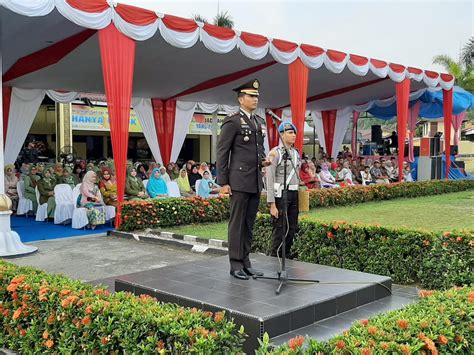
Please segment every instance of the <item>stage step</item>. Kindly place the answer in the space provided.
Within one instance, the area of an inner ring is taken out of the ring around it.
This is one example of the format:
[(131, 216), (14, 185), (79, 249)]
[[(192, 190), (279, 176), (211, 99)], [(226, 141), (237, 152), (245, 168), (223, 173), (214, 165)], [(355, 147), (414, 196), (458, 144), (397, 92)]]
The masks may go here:
[[(320, 265), (290, 260), (286, 261), (289, 278), (319, 279), (320, 283), (286, 283), (280, 295), (275, 294), (278, 283), (272, 280), (239, 280), (229, 275), (229, 265), (228, 256), (213, 258), (116, 277), (114, 291), (127, 291), (137, 294), (146, 294), (156, 297), (159, 301), (176, 303), (185, 306), (211, 311), (225, 310), (228, 316), (233, 318), (238, 325), (244, 325), (246, 332), (249, 336), (243, 348), (248, 353), (252, 353), (265, 332), (272, 338), (295, 331), (318, 322), (384, 298), (391, 294), (391, 279), (387, 277)], [(256, 254), (251, 256), (252, 266), (270, 276), (276, 275), (275, 271), (279, 269), (279, 263), (276, 258)]]

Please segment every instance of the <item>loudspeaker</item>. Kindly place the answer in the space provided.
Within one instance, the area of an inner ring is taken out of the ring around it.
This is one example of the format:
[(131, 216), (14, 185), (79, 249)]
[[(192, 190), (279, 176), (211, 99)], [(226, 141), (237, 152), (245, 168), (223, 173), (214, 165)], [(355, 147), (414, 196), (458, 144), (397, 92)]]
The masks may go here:
[(434, 156), (438, 156), (441, 155), (442, 145), (442, 140), (438, 137), (423, 137), (420, 141), (420, 156), (430, 157)]
[(458, 168), (465, 170), (465, 161), (460, 160), (456, 160), (456, 162), (455, 163)]
[(451, 145), (450, 148), (450, 154), (452, 155), (456, 155), (460, 154), (458, 152), (458, 145)]
[(430, 152), (430, 156), (437, 156), (441, 155), (441, 141), (440, 137), (433, 137), (432, 139), (431, 137)]
[(427, 157), (421, 156), (418, 161), (418, 165), (417, 180), (420, 181), (424, 181), (436, 179), (441, 179), (442, 173), (442, 156), (434, 157)]
[(442, 177), (442, 157), (440, 156), (436, 156), (438, 157), (431, 157), (431, 179), (441, 179)]
[(420, 146), (414, 146), (414, 155), (415, 157), (419, 157), (420, 155)]
[(371, 140), (372, 142), (376, 142), (378, 144), (383, 144), (382, 136), (382, 132), (381, 125), (372, 125), (371, 128)]

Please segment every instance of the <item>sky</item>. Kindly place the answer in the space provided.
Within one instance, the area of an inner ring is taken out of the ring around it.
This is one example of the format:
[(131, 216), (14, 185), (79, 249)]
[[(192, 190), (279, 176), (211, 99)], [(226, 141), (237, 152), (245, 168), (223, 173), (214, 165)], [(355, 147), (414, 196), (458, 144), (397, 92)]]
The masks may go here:
[(446, 54), (457, 60), (461, 48), (474, 34), (474, 0), (420, 0), (416, 1), (402, 0), (354, 0), (350, 1), (328, 0), (194, 0), (119, 0), (119, 2), (150, 9), (161, 13), (190, 18), (197, 13), (212, 21), (219, 7), (220, 11), (228, 11), (235, 23), (234, 29), (261, 34), (271, 38), (277, 38), (319, 46), (328, 49), (333, 49), (429, 70), (444, 71), (441, 67), (432, 63), (433, 57), (438, 54)]

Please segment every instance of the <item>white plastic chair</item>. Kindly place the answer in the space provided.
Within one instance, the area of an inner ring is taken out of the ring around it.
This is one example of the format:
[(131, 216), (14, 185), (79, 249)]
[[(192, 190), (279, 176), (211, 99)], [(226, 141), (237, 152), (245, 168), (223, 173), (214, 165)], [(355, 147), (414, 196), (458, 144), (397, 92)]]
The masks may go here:
[(19, 198), (19, 200), (17, 210), (17, 215), (23, 215), (25, 214), (27, 218), (28, 216), (29, 211), (33, 211), (33, 202), (25, 197), (24, 194), (24, 181), (19, 181), (17, 184), (17, 191)]
[(56, 203), (56, 207), (54, 215), (54, 223), (57, 224), (64, 223), (72, 220), (75, 202), (73, 198), (73, 194), (71, 186), (67, 184), (57, 184), (54, 189)]
[(87, 216), (87, 209), (83, 207), (78, 207), (77, 204), (77, 200), (80, 194), (80, 184), (78, 184), (73, 190), (72, 192), (73, 196), (74, 206), (72, 218), (72, 228), (75, 229), (85, 228), (89, 223)]
[(146, 179), (141, 181), (143, 182), (143, 184), (146, 190), (148, 182), (150, 180)]
[(47, 207), (48, 209), (48, 204), (46, 203), (40, 204), (40, 194), (37, 186), (36, 185), (35, 190), (38, 206), (36, 213), (36, 217), (35, 220), (38, 221), (42, 222), (46, 220), (47, 221), (48, 216)]
[(181, 197), (180, 191), (177, 182), (173, 181), (169, 182), (167, 182), (168, 196), (171, 197)]
[(196, 194), (198, 193), (198, 189), (200, 184), (202, 180), (200, 179), (196, 181), (195, 184), (195, 190)]

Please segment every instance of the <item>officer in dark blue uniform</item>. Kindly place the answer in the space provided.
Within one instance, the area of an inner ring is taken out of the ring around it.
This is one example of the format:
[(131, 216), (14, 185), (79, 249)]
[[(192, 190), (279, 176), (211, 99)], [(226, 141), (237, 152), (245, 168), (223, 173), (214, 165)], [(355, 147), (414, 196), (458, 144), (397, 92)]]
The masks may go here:
[(222, 187), (221, 193), (230, 193), (231, 208), (228, 229), (228, 244), (231, 275), (237, 278), (246, 280), (253, 275), (263, 276), (263, 273), (252, 268), (249, 256), (253, 234), (253, 228), (259, 204), (260, 194), (263, 186), (262, 167), (272, 164), (265, 159), (264, 142), (266, 124), (264, 119), (252, 113), (257, 108), (259, 92), (259, 81), (254, 79), (233, 90), (237, 92), (240, 107), (239, 111), (226, 117), (222, 125), (217, 151), (218, 182)]

